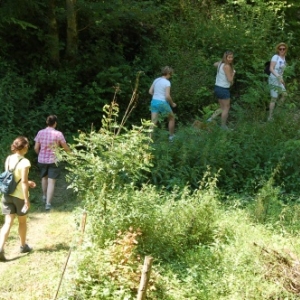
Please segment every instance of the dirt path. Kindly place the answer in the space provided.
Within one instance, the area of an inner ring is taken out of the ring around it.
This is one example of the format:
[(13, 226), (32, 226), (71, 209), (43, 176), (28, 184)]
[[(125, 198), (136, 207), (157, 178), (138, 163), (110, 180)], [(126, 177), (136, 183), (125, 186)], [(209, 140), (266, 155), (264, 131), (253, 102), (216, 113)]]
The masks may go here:
[(53, 208), (50, 213), (46, 212), (41, 201), (41, 192), (38, 187), (33, 196), (34, 202), (28, 220), (28, 230), (27, 239), (28, 243), (34, 250), (28, 254), (20, 254), (16, 219), (11, 232), (5, 250), (8, 261), (4, 263), (0, 263), (0, 300), (33, 300), (37, 299), (42, 300), (53, 299), (59, 283), (69, 250), (77, 231), (74, 222), (74, 217), (72, 211), (75, 205), (75, 198), (71, 191), (66, 189), (66, 185), (63, 176), (57, 182), (53, 204)]

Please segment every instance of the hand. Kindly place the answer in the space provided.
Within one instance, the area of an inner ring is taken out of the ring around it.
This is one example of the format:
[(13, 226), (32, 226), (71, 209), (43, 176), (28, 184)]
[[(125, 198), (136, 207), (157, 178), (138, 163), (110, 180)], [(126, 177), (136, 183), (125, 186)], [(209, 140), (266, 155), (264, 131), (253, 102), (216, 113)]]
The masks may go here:
[(28, 181), (28, 184), (30, 188), (35, 188), (36, 187), (36, 183), (33, 181)]
[(24, 202), (24, 205), (27, 209), (27, 211), (30, 207), (30, 203), (29, 199), (27, 200), (25, 198)]
[(172, 107), (176, 107), (177, 105), (177, 104), (173, 102), (172, 105)]

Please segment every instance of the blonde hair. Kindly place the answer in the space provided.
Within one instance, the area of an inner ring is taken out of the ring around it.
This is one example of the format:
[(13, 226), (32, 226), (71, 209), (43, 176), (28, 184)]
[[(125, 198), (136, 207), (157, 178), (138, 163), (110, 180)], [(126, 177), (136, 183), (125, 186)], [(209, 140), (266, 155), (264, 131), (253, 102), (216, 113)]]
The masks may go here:
[(288, 49), (288, 47), (286, 43), (282, 42), (280, 42), (280, 43), (276, 45), (275, 50), (276, 54), (277, 53), (279, 52), (279, 48), (282, 46), (284, 46), (286, 48), (285, 53), (287, 53)]
[(233, 71), (233, 62), (230, 64), (228, 64), (227, 59), (228, 56), (230, 55), (234, 56), (234, 55), (233, 51), (227, 50), (229, 51), (225, 51), (223, 55), (222, 62), (222, 63), (229, 65)]
[(23, 136), (20, 136), (16, 138), (11, 145), (11, 150), (14, 154), (17, 151), (19, 151), (25, 148), (25, 147), (29, 147), (29, 142), (27, 138)]
[(172, 75), (173, 73), (173, 68), (169, 67), (170, 66), (166, 66), (161, 69), (161, 73), (164, 77), (165, 76), (169, 74)]

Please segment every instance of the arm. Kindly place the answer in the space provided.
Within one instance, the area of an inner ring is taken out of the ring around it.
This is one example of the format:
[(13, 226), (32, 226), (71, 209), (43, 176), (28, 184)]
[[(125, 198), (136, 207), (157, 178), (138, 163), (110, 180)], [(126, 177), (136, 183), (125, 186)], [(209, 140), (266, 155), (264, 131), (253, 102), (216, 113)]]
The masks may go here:
[(35, 142), (35, 144), (34, 149), (37, 154), (39, 154), (40, 148), (40, 143), (39, 142)]
[(176, 103), (174, 103), (170, 94), (170, 86), (166, 87), (165, 95), (167, 100), (169, 103), (171, 107), (175, 107), (177, 106)]
[(235, 72), (236, 71), (232, 70), (230, 66), (226, 64), (225, 64), (223, 68), (224, 71), (227, 79), (231, 84), (232, 85), (233, 83)]
[(71, 151), (69, 147), (66, 142), (60, 142), (61, 147), (67, 152), (71, 152)]
[(28, 167), (21, 169), (21, 182), (22, 190), (24, 198), (24, 203), (28, 208), (28, 209), (30, 208), (29, 193), (28, 194), (29, 184), (28, 179), (29, 167)]
[(154, 94), (154, 85), (152, 84), (149, 90), (149, 94), (152, 95)]
[(219, 62), (215, 62), (214, 65), (213, 63), (214, 67), (218, 67), (221, 62), (222, 64), (222, 61), (217, 61)]

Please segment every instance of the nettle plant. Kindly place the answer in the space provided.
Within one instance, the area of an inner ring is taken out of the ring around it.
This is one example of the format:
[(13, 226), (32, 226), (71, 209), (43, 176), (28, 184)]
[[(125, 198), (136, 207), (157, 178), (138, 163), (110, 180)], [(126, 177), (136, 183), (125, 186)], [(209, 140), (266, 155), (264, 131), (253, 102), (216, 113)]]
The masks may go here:
[(107, 219), (109, 222), (111, 208), (116, 200), (114, 195), (123, 190), (126, 185), (134, 186), (142, 180), (143, 176), (150, 171), (151, 162), (150, 139), (148, 133), (151, 123), (143, 120), (141, 126), (134, 126), (128, 130), (124, 125), (135, 104), (135, 97), (133, 96), (130, 102), (129, 107), (120, 123), (117, 122), (119, 112), (119, 108), (116, 99), (117, 90), (115, 96), (111, 104), (103, 106), (104, 116), (102, 120), (102, 128), (97, 131), (92, 128), (91, 132), (87, 133), (81, 132), (71, 147), (73, 151), (71, 155), (60, 153), (60, 158), (68, 163), (67, 168), (68, 172), (67, 179), (70, 184), (68, 187), (73, 189), (77, 193), (83, 204), (85, 209), (89, 212), (89, 219), (94, 217), (98, 221), (89, 223), (101, 227), (101, 221), (105, 224)]

